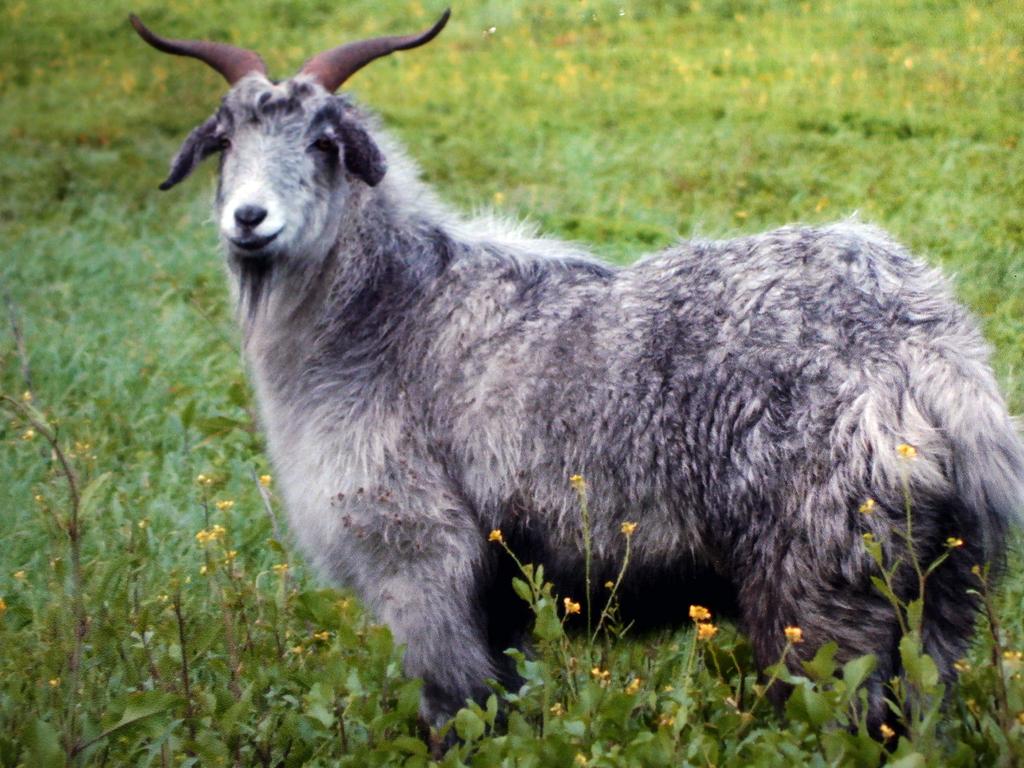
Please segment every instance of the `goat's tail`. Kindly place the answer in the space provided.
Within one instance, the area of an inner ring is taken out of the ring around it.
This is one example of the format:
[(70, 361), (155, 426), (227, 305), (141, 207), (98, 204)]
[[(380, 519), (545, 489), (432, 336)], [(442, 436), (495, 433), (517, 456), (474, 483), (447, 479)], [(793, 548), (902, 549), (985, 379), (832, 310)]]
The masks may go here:
[(967, 513), (979, 529), (985, 562), (1000, 571), (1004, 564), (1009, 530), (1020, 526), (1024, 516), (1024, 445), (1000, 398), (982, 397), (967, 408), (960, 423), (950, 427), (950, 437), (954, 458), (953, 473), (958, 495)]
[(952, 524), (958, 530), (950, 532), (957, 537), (972, 538), (970, 549), (997, 573), (1005, 563), (1008, 534), (1024, 522), (1024, 444), (1001, 396), (986, 361), (960, 358), (955, 367), (947, 360), (920, 361), (911, 369), (910, 398), (931, 428), (923, 443), (921, 460), (928, 462), (927, 451), (931, 445), (936, 452), (931, 468), (941, 471), (951, 500)]

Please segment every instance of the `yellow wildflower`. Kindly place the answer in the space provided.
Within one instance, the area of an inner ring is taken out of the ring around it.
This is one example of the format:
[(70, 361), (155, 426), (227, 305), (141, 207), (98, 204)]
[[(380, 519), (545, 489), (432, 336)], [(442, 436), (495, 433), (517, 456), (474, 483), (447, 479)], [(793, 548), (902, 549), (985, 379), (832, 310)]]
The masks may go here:
[(206, 575), (210, 571), (209, 570), (208, 566), (204, 564), (200, 567), (199, 571), (201, 575)]
[(304, 649), (301, 644), (297, 644), (289, 649), (291, 653), (295, 655), (299, 655), (303, 653)]
[(49, 679), (48, 683), (51, 688), (56, 688), (60, 686), (61, 681), (59, 677)]
[(803, 642), (803, 637), (802, 628), (795, 626), (788, 626), (784, 628), (784, 633), (786, 638), (789, 643), (798, 644)]
[(1006, 661), (1017, 662), (1021, 662), (1024, 658), (1024, 652), (1017, 650), (1007, 650), (1003, 652), (1003, 657)]
[(214, 482), (213, 478), (205, 474), (201, 473), (196, 478), (197, 485), (206, 486), (210, 486)]
[(689, 610), (689, 617), (693, 620), (699, 622), (711, 620), (712, 613), (705, 607), (698, 605), (690, 605)]
[(614, 588), (614, 582), (610, 580), (609, 580), (604, 583), (604, 587), (609, 590)]
[(707, 622), (697, 622), (697, 632), (699, 640), (709, 640), (714, 637), (718, 630), (717, 626)]
[(586, 484), (584, 479), (582, 475), (578, 474), (575, 474), (570, 477), (569, 481), (571, 486), (578, 492), (582, 492), (585, 488)]
[(868, 498), (859, 506), (859, 512), (863, 514), (871, 514), (876, 511), (877, 503), (873, 498)]
[(565, 713), (564, 705), (560, 702), (557, 702), (549, 708), (549, 712), (554, 716), (558, 717)]
[(286, 563), (280, 563), (272, 566), (272, 568), (277, 575), (283, 576), (287, 573), (289, 569), (289, 565)]
[(500, 529), (495, 529), (490, 532), (488, 539), (489, 542), (493, 542), (504, 543), (504, 539), (502, 533)]
[(565, 597), (563, 601), (566, 615), (575, 614), (579, 614), (581, 611), (581, 607), (580, 603), (572, 601), (570, 597)]
[(272, 476), (268, 474), (264, 474), (259, 477), (259, 485), (265, 488), (269, 488), (272, 483)]
[(22, 401), (26, 403), (31, 403), (33, 400), (33, 396), (30, 390), (25, 390), (22, 394)]
[(970, 570), (972, 574), (979, 577), (982, 575), (981, 568), (978, 564), (974, 564)]
[(901, 443), (896, 449), (900, 456), (905, 459), (912, 460), (917, 458), (917, 451), (915, 447), (905, 443)]
[(574, 761), (576, 765), (583, 766), (587, 765), (588, 761), (587, 757), (582, 753), (577, 753), (575, 756)]
[(330, 638), (330, 632), (326, 630), (321, 630), (323, 631), (313, 633), (313, 638), (318, 641), (323, 642), (327, 642)]
[(13, 578), (19, 581), (23, 581), (26, 579), (27, 575), (25, 570), (18, 570), (13, 573)]
[(603, 670), (598, 666), (594, 666), (591, 670), (592, 677), (600, 682), (600, 683), (605, 684), (610, 680), (611, 673), (607, 670)]
[(880, 727), (880, 733), (884, 740), (888, 741), (893, 738), (896, 734), (894, 730), (887, 724), (883, 723)]
[(29, 428), (22, 433), (21, 438), (22, 440), (27, 441), (33, 440), (36, 434), (35, 429)]
[(949, 537), (946, 541), (946, 545), (950, 548), (960, 548), (964, 546), (964, 542), (963, 539), (956, 537)]
[(225, 553), (225, 559), (224, 557), (225, 564), (230, 564), (236, 559), (237, 555), (237, 550), (230, 550)]
[(222, 500), (215, 503), (215, 505), (217, 510), (222, 511), (226, 511), (231, 509), (236, 503), (232, 500)]
[(36, 494), (33, 499), (38, 503), (42, 504), (45, 500), (44, 496), (40, 494)]
[(634, 522), (624, 522), (621, 526), (621, 532), (627, 536), (631, 536), (634, 532), (638, 524)]
[(144, 530), (148, 527), (149, 523), (148, 519), (144, 518), (137, 521), (137, 526), (140, 530)]
[(641, 678), (635, 677), (630, 682), (624, 689), (627, 694), (631, 695), (635, 695), (639, 690), (643, 682)]
[(198, 532), (195, 536), (196, 540), (203, 545), (223, 538), (226, 533), (226, 528), (218, 524), (216, 524), (209, 529), (204, 529)]
[(966, 659), (961, 659), (954, 662), (953, 666), (958, 673), (963, 673), (971, 669), (971, 665)]
[(0, 598), (0, 616), (1, 616), (5, 613), (7, 609), (7, 605), (5, 601), (1, 596)]

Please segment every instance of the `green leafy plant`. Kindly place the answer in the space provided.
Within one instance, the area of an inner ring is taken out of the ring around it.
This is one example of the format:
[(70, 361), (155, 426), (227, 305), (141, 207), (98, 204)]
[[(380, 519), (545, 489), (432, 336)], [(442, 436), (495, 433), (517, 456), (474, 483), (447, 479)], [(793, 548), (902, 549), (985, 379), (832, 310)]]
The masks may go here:
[[(0, 434), (0, 766), (153, 766), (596, 765), (1021, 765), (1024, 736), (1024, 583), (1018, 551), (997, 591), (983, 563), (976, 575), (984, 619), (945, 710), (934, 708), (942, 693), (914, 631), (921, 607), (903, 605), (905, 678), (891, 693), (898, 710), (914, 698), (905, 735), (882, 746), (866, 734), (857, 712), (870, 660), (836, 661), (826, 646), (797, 673), (779, 665), (759, 680), (744, 636), (716, 615), (678, 630), (639, 636), (618, 620), (619, 591), (595, 583), (590, 633), (564, 631), (565, 597), (584, 608), (585, 595), (557, 595), (531, 563), (518, 575), (536, 618), (534, 653), (515, 658), (526, 686), (461, 711), (453, 726), (464, 741), (435, 761), (416, 721), (420, 683), (403, 678), (400, 649), (351, 596), (314, 580), (288, 537), (246, 384), (205, 197), (214, 169), (203, 168), (190, 189), (159, 196), (154, 187), (183, 136), (214, 109), (224, 83), (187, 61), (153, 59), (131, 34), (122, 7), (57, 0), (35, 4), (13, 0), (0, 8), (0, 130), (5, 148), (0, 170), (0, 390), (5, 396)], [(529, 217), (553, 235), (593, 242), (607, 258), (621, 262), (695, 232), (711, 236), (862, 214), (957, 276), (956, 292), (981, 316), (1012, 410), (1024, 411), (1021, 180), (1020, 82), (1024, 67), (1018, 3), (893, 5), (882, 0), (811, 4), (660, 0), (644, 4), (516, 1), (458, 6), (441, 44), (359, 75), (352, 86), (408, 146), (440, 193), (464, 209), (486, 202), (503, 215)], [(308, 54), (344, 40), (401, 30), (439, 10), (420, 2), (205, 3), (179, 0), (137, 9), (172, 34), (217, 37), (260, 48), (275, 74), (293, 72)], [(781, 714), (766, 702), (771, 673), (794, 689)]]

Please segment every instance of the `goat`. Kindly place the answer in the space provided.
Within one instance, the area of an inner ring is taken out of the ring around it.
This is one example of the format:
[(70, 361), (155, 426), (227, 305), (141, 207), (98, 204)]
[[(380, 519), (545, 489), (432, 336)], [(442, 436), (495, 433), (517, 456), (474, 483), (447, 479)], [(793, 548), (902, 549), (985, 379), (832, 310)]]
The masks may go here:
[(819, 227), (793, 226), (734, 240), (681, 242), (623, 269), (607, 266), (576, 247), (491, 219), (467, 220), (441, 205), (398, 145), (367, 112), (336, 90), (369, 60), (433, 40), (448, 20), (448, 12), (426, 33), (345, 44), (313, 58), (291, 79), (274, 83), (257, 54), (225, 44), (163, 39), (131, 18), (146, 43), (166, 52), (199, 58), (217, 69), (232, 85), (216, 113), (187, 136), (161, 189), (182, 181), (205, 156), (221, 152), (215, 212), (239, 304), (245, 351), (290, 522), (300, 546), (321, 572), (353, 589), (405, 647), (405, 671), (424, 680), (421, 717), (437, 727), (470, 699), (486, 697), (489, 678), (513, 688), (519, 679), (504, 649), (524, 645), (529, 613), (511, 591), (509, 558), (487, 538), (497, 528), (521, 559), (543, 564), (562, 593), (581, 597), (584, 547), (573, 475), (585, 476), (590, 493), (594, 584), (618, 572), (624, 555), (621, 523), (637, 520), (622, 609), (641, 623), (680, 622), (691, 602), (737, 617), (762, 668), (780, 659), (786, 626), (800, 626), (804, 639), (789, 659), (794, 666), (828, 641), (838, 642), (840, 660), (872, 652), (879, 663), (869, 683), (868, 720), (876, 734), (888, 715), (883, 685), (900, 671), (897, 612), (870, 580), (879, 570), (862, 541), (870, 533), (897, 568), (893, 587), (903, 601), (919, 596), (918, 581), (905, 559), (908, 539), (921, 563), (938, 559), (952, 536), (963, 544), (931, 575), (923, 609), (923, 642), (948, 682), (969, 642), (978, 608), (971, 567), (985, 562), (999, 569), (1024, 498), (1024, 448), (996, 386), (982, 334), (941, 277), (877, 228), (850, 221)]

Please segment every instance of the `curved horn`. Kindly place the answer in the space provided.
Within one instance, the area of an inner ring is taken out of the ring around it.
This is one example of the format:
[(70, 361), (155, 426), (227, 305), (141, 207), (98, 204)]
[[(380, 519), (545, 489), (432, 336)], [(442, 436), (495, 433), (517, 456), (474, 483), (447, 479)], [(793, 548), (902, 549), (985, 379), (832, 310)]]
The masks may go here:
[(450, 9), (446, 9), (438, 21), (428, 30), (418, 35), (388, 36), (344, 44), (315, 56), (304, 65), (300, 73), (312, 75), (327, 91), (333, 92), (357, 71), (373, 60), (399, 50), (411, 49), (425, 44), (437, 36), (446, 24), (450, 16)]
[(130, 14), (129, 19), (133, 27), (144, 41), (153, 47), (166, 53), (196, 58), (206, 63), (217, 71), (232, 85), (246, 75), (255, 72), (266, 75), (266, 67), (260, 56), (254, 52), (228, 44), (195, 40), (176, 40), (164, 38), (157, 35), (147, 28), (135, 14)]

